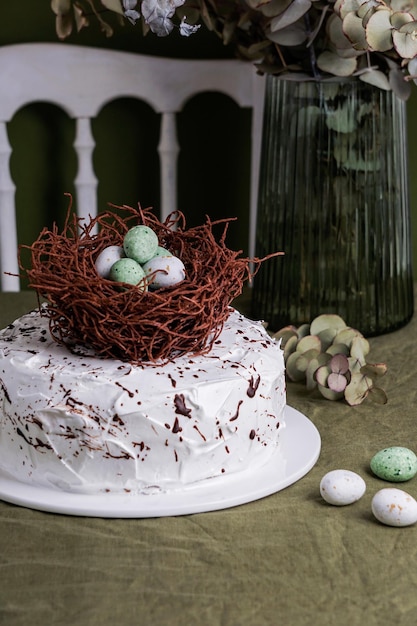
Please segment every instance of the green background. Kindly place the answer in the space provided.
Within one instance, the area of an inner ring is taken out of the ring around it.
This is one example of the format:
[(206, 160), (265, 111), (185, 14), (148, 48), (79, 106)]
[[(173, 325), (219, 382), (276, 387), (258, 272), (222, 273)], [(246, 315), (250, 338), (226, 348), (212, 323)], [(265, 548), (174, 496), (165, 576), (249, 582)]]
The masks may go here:
[[(247, 251), (249, 216), (248, 192), (250, 167), (247, 141), (250, 125), (250, 112), (241, 109), (227, 97), (220, 94), (205, 94), (192, 99), (178, 119), (178, 131), (181, 150), (179, 157), (179, 209), (185, 213), (189, 226), (201, 223), (207, 213), (213, 218), (238, 216), (239, 220), (231, 226), (228, 242), (231, 247)], [(72, 181), (76, 170), (76, 160), (72, 146), (75, 130), (74, 122), (55, 106), (39, 103), (18, 111), (9, 126), (9, 136), (13, 151), (11, 162), (12, 176), (18, 188), (16, 197), (19, 242), (30, 244), (43, 226), (52, 224), (53, 219), (62, 223), (67, 204), (64, 192), (74, 192)], [(159, 118), (146, 103), (124, 99), (109, 104), (101, 112), (93, 127), (97, 148), (94, 154), (94, 164), (99, 183), (98, 191), (99, 209), (104, 210), (109, 203), (159, 207), (158, 177), (160, 172), (155, 148), (159, 131)], [(139, 24), (135, 27), (126, 22), (124, 26), (116, 26), (114, 36), (108, 39), (100, 30), (97, 21), (92, 18), (90, 27), (70, 36), (62, 45), (73, 44), (111, 48), (161, 56), (207, 58), (232, 57), (232, 51), (224, 46), (216, 36), (201, 29), (197, 34), (189, 38), (172, 35), (168, 37), (142, 36)], [(48, 1), (20, 0), (9, 4), (3, 13), (0, 29), (0, 45), (37, 41), (58, 42), (55, 30), (55, 18)], [(413, 242), (417, 241), (417, 143), (413, 140), (417, 132), (414, 112), (417, 106), (417, 86), (408, 102), (410, 195), (413, 227)], [(417, 269), (417, 246), (414, 245), (414, 268)], [(196, 150), (200, 156), (197, 166), (194, 157)], [(216, 164), (216, 174), (211, 173), (213, 160)]]

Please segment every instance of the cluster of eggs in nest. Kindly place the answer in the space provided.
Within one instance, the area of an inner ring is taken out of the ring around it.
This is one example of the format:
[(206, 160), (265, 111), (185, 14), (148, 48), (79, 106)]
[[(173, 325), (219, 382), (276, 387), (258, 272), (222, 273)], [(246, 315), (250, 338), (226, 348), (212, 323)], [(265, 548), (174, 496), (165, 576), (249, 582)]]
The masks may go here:
[(148, 289), (155, 290), (174, 286), (182, 282), (185, 278), (185, 268), (183, 262), (166, 248), (159, 245), (158, 235), (148, 226), (144, 225), (138, 225), (129, 229), (124, 238), (122, 246), (116, 245), (108, 246), (100, 252), (95, 262), (97, 273), (102, 277), (118, 282), (138, 286), (143, 292)]

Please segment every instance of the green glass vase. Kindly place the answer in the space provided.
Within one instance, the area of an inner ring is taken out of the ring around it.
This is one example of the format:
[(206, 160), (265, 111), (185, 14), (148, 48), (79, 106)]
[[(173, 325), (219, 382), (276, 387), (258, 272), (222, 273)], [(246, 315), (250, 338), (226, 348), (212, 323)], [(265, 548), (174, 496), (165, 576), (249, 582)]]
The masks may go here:
[(267, 321), (272, 331), (288, 324), (300, 325), (323, 313), (337, 313), (350, 325), (368, 336), (385, 333), (407, 324), (413, 313), (413, 290), (408, 183), (406, 117), (405, 104), (392, 93), (355, 80), (320, 82), (296, 82), (268, 75), (267, 80), (260, 174), (256, 243), (256, 256), (261, 257), (278, 250), (286, 254), (266, 261), (254, 279), (252, 302), (252, 316)]

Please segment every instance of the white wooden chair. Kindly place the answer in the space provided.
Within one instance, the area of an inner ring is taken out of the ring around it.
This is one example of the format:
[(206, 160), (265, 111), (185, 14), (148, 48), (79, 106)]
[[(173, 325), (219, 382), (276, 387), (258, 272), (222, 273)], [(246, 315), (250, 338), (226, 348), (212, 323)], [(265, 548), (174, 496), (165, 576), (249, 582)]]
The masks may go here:
[(263, 107), (264, 79), (258, 76), (251, 64), (235, 60), (180, 60), (146, 56), (118, 51), (83, 47), (60, 43), (30, 43), (0, 47), (0, 257), (1, 291), (18, 291), (20, 287), (19, 279), (11, 274), (17, 274), (17, 236), (15, 202), (15, 186), (10, 173), (11, 146), (8, 138), (7, 125), (20, 108), (32, 102), (48, 102), (59, 106), (72, 118), (76, 120), (76, 132), (74, 147), (78, 160), (78, 170), (75, 182), (77, 214), (85, 219), (97, 213), (97, 180), (93, 168), (92, 156), (95, 145), (90, 122), (107, 103), (117, 98), (132, 97), (147, 102), (161, 117), (160, 136), (158, 150), (161, 169), (161, 202), (160, 211), (162, 219), (177, 208), (177, 180), (176, 163), (179, 150), (176, 131), (176, 115), (190, 98), (200, 92), (221, 92), (231, 97), (240, 107), (252, 107), (252, 141), (249, 253), (254, 254), (258, 173)]

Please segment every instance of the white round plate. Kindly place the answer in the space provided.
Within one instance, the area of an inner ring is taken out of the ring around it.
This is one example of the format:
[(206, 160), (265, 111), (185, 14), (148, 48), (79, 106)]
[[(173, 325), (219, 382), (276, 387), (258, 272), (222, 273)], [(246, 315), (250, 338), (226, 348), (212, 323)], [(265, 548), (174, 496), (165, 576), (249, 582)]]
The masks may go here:
[[(287, 487), (300, 479), (312, 469), (320, 455), (321, 441), (319, 432), (311, 421), (299, 411), (287, 406), (285, 410), (286, 427), (284, 432), (285, 442), (282, 450), (273, 455), (267, 464), (255, 471), (239, 473), (226, 477), (213, 478), (181, 491), (144, 495), (119, 493), (85, 494), (69, 493), (43, 487), (25, 484), (0, 471), (0, 500), (33, 509), (55, 513), (82, 516), (109, 518), (139, 518), (173, 516), (205, 512), (229, 508), (263, 498)], [(286, 460), (285, 468), (282, 467), (282, 454)]]

